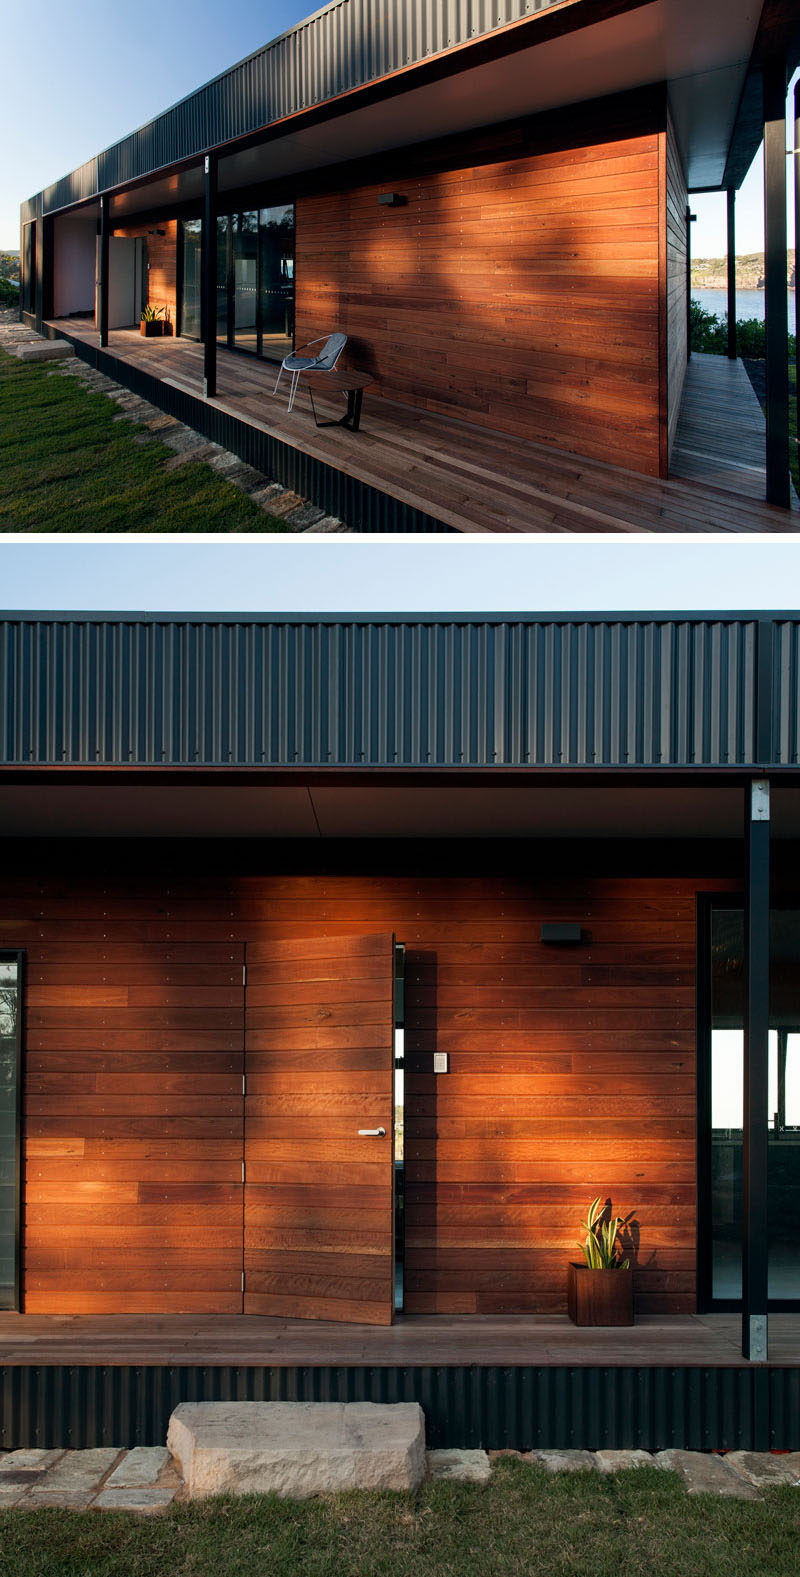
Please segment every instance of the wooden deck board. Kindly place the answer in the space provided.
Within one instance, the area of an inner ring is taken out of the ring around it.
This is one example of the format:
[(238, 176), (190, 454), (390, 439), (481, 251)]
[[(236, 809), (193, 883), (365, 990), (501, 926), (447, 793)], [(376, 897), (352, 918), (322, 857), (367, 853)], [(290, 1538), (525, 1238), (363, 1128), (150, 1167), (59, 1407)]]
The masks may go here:
[(709, 485), (761, 502), (766, 494), (766, 425), (761, 407), (742, 361), (695, 351), (690, 358), (671, 464), (672, 476)]
[[(742, 381), (730, 382), (725, 358), (693, 357), (685, 398), (688, 437), (675, 440), (678, 463), (688, 470), (663, 481), (422, 409), (389, 402), (367, 391), (360, 433), (340, 427), (315, 428), (307, 395), (301, 394), (292, 416), (287, 413), (285, 392), (273, 395), (275, 368), (253, 358), (219, 349), (217, 406), (239, 419), (464, 533), (535, 533), (781, 533), (800, 529), (798, 518), (763, 503), (764, 478), (743, 470), (749, 486), (742, 486), (734, 464), (737, 454), (750, 465), (759, 443), (755, 417), (764, 421), (743, 367)], [(117, 330), (110, 335), (109, 353), (197, 397), (202, 388), (202, 345), (183, 339), (143, 339), (135, 330)], [(54, 321), (50, 328), (95, 347), (99, 336), (86, 321)], [(720, 438), (715, 451), (693, 453), (695, 443), (708, 444), (714, 430)], [(703, 363), (719, 364), (711, 372)]]
[[(57, 1316), (0, 1314), (0, 1365), (257, 1364), (267, 1366), (327, 1365), (426, 1366), (430, 1365), (643, 1366), (739, 1367), (744, 1363), (739, 1348), (740, 1316), (733, 1314), (640, 1317), (633, 1329), (576, 1329), (565, 1316), (403, 1316), (391, 1328), (250, 1316)], [(800, 1315), (780, 1314), (770, 1318), (770, 1364), (784, 1366), (800, 1365)]]

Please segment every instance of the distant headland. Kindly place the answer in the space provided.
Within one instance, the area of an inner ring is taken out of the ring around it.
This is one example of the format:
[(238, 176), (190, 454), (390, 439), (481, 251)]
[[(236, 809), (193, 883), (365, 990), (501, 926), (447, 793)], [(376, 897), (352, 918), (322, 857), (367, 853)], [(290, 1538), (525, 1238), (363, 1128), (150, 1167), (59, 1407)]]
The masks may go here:
[[(727, 289), (727, 258), (693, 258), (691, 265), (691, 285), (693, 289)], [(738, 290), (764, 289), (764, 252), (736, 256), (736, 284)], [(792, 248), (788, 253), (787, 283), (789, 287), (795, 287), (795, 252)]]

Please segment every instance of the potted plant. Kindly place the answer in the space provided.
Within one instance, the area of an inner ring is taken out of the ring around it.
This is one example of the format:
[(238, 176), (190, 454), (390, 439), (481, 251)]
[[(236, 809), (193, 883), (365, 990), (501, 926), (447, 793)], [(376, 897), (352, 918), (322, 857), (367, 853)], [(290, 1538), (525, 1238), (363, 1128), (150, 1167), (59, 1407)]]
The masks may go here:
[(163, 309), (163, 314), (162, 331), (164, 336), (172, 335), (173, 331), (170, 308), (167, 304)]
[(148, 305), (142, 309), (140, 321), (140, 333), (145, 337), (161, 336), (164, 331), (164, 323), (161, 315), (164, 309), (160, 307), (156, 308)]
[(613, 1217), (610, 1212), (610, 1200), (602, 1205), (600, 1196), (591, 1203), (583, 1229), (586, 1234), (585, 1240), (578, 1245), (583, 1251), (585, 1263), (570, 1263), (568, 1267), (568, 1309), (571, 1320), (578, 1326), (621, 1326), (633, 1324), (633, 1274), (629, 1258), (623, 1258), (619, 1231), (625, 1224), (625, 1218)]

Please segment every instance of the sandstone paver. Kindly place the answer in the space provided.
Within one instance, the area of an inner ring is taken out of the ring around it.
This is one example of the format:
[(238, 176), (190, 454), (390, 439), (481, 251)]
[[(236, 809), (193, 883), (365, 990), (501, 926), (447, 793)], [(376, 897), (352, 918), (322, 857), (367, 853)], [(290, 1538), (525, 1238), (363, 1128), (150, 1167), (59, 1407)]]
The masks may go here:
[(127, 1452), (123, 1459), (110, 1475), (106, 1482), (106, 1489), (129, 1488), (141, 1488), (155, 1485), (165, 1470), (171, 1466), (172, 1459), (168, 1450), (164, 1447), (136, 1447)]
[(761, 1498), (757, 1489), (727, 1465), (725, 1458), (713, 1454), (676, 1449), (668, 1449), (657, 1453), (654, 1460), (658, 1466), (678, 1472), (691, 1496), (704, 1493), (729, 1498), (756, 1500)]
[(559, 1450), (535, 1449), (530, 1454), (529, 1461), (545, 1468), (549, 1472), (554, 1473), (564, 1471), (596, 1470), (597, 1464), (594, 1454), (586, 1450)]
[(178, 1484), (131, 1487), (104, 1488), (93, 1503), (93, 1509), (104, 1511), (130, 1511), (142, 1514), (153, 1514), (167, 1509), (175, 1499), (178, 1492)]
[(800, 1485), (800, 1452), (776, 1454), (735, 1451), (727, 1454), (724, 1459), (726, 1465), (758, 1489), (771, 1487), (783, 1484)]
[(608, 1473), (655, 1465), (652, 1454), (641, 1449), (601, 1449), (595, 1453), (597, 1466), (601, 1472)]
[(491, 1475), (491, 1465), (487, 1453), (482, 1450), (438, 1449), (427, 1453), (427, 1466), (428, 1476), (432, 1481), (448, 1480), (472, 1483), (483, 1483), (488, 1481)]

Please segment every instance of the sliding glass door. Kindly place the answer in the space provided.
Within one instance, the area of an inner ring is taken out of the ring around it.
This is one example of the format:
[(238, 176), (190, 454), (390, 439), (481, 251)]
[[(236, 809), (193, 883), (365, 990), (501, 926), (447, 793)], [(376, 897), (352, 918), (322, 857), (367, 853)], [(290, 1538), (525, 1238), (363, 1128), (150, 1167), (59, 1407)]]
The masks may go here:
[[(719, 906), (711, 909), (710, 926), (711, 1001), (710, 1066), (706, 1068), (707, 1098), (704, 1102), (710, 1131), (709, 1181), (710, 1203), (710, 1290), (712, 1301), (727, 1304), (741, 1299), (744, 928), (743, 909)], [(768, 1186), (769, 1297), (779, 1303), (800, 1301), (800, 910), (772, 911), (770, 930), (770, 982)]]
[(182, 220), (182, 285), (180, 331), (181, 335), (199, 341), (202, 337), (202, 221), (198, 219)]
[(228, 347), (280, 362), (292, 349), (294, 330), (294, 207), (290, 206), (236, 212), (218, 217), (218, 241), (217, 338)]
[(279, 362), (292, 351), (294, 335), (294, 243), (295, 223), (293, 205), (260, 210), (260, 276), (259, 293), (261, 340), (259, 354)]

